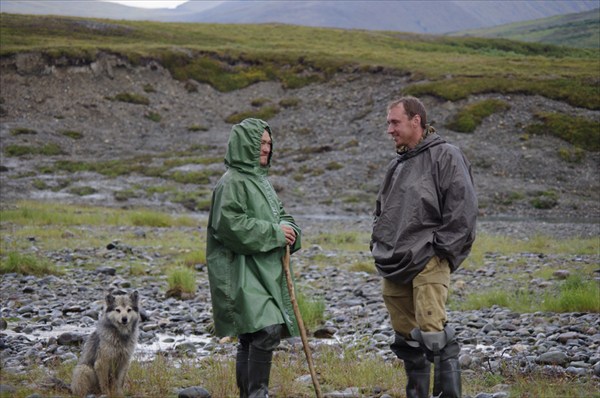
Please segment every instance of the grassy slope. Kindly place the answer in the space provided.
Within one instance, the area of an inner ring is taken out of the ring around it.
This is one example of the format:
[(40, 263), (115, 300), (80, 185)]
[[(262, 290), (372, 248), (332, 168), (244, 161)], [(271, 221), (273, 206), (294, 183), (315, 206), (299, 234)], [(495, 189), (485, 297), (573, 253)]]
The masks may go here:
[(455, 36), (467, 36), (493, 38), (502, 38), (516, 40), (582, 48), (589, 48), (598, 49), (600, 45), (600, 8), (580, 13), (564, 15), (498, 26), (497, 27), (457, 32)]
[[(275, 79), (298, 85), (298, 76), (303, 76), (305, 82), (325, 77), (342, 68), (363, 68), (382, 67), (401, 73), (410, 74), (414, 81), (443, 81), (443, 86), (454, 84), (469, 90), (465, 93), (450, 93), (434, 85), (418, 91), (450, 99), (480, 92), (513, 92), (536, 93), (591, 109), (600, 109), (598, 69), (598, 50), (573, 49), (541, 44), (515, 42), (503, 39), (457, 38), (417, 35), (403, 33), (314, 28), (274, 24), (250, 25), (194, 24), (121, 21), (0, 14), (0, 56), (5, 57), (22, 51), (41, 51), (54, 58), (64, 55), (91, 61), (98, 50), (119, 53), (134, 62), (141, 62), (149, 57), (159, 59), (179, 79), (193, 78), (211, 83), (220, 90), (231, 90), (261, 80)], [(281, 66), (293, 66), (285, 70)]]

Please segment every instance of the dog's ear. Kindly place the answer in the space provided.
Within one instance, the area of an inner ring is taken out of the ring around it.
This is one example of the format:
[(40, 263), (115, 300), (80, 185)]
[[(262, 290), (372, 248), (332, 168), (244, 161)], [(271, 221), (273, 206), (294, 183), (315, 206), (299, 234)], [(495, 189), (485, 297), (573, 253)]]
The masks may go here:
[(130, 298), (132, 303), (132, 306), (137, 309), (137, 308), (139, 305), (139, 295), (137, 289), (130, 294)]
[(107, 311), (108, 311), (112, 310), (115, 306), (115, 297), (111, 294), (113, 293), (108, 293), (106, 296), (106, 305)]

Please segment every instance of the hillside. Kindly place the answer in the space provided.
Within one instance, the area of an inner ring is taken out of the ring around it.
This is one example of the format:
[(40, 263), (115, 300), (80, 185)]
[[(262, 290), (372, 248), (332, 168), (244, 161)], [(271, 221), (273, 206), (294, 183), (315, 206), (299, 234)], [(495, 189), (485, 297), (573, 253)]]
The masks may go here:
[(501, 38), (531, 42), (536, 42), (580, 48), (600, 48), (600, 8), (579, 13), (563, 15), (487, 28), (470, 30), (455, 33), (451, 36), (463, 36), (497, 38)]
[(438, 34), (480, 28), (565, 14), (587, 11), (599, 7), (596, 0), (530, 0), (508, 1), (433, 0), (427, 1), (309, 1), (305, 0), (285, 1), (189, 1), (173, 9), (147, 9), (131, 7), (95, 0), (36, 1), (26, 0), (0, 0), (0, 11), (6, 13), (90, 17), (123, 20), (152, 20), (166, 22), (245, 23), (249, 24), (268, 23), (279, 23), (319, 27), (329, 27), (349, 29), (386, 30), (419, 33)]
[[(385, 104), (403, 93), (419, 94), (430, 110), (430, 118), (444, 138), (462, 148), (473, 163), (482, 217), (599, 220), (598, 173), (600, 159), (596, 134), (600, 116), (597, 73), (597, 53), (504, 41), (443, 38), (267, 25), (255, 27), (161, 24), (39, 17), (3, 18), (1, 26), (0, 95), (1, 182), (3, 203), (26, 198), (122, 206), (152, 206), (181, 211), (206, 211), (212, 185), (223, 171), (222, 159), (231, 123), (246, 115), (267, 118), (275, 130), (275, 163), (270, 176), (289, 210), (301, 214), (368, 218), (385, 165), (394, 156), (392, 144), (385, 134)], [(481, 107), (499, 102), (506, 106), (481, 116), (470, 134), (451, 123), (459, 114), (479, 115)], [(159, 27), (163, 42), (151, 40)], [(263, 36), (274, 37), (266, 48)]]

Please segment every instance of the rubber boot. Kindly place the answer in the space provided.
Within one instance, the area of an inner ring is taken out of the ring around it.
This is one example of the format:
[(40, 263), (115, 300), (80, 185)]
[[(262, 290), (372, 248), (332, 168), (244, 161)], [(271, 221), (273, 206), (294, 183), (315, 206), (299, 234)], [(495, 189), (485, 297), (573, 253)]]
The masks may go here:
[(268, 397), (268, 389), (273, 351), (265, 351), (252, 346), (250, 348), (250, 353), (248, 363), (248, 398), (264, 398)]
[(458, 357), (461, 348), (455, 338), (455, 331), (447, 325), (444, 330), (440, 332), (423, 332), (418, 329), (413, 329), (410, 334), (412, 338), (420, 343), (424, 350), (428, 360), (434, 363), (434, 382), (433, 395), (436, 397), (449, 398), (461, 398), (461, 375)]
[(248, 369), (249, 345), (243, 344), (241, 342), (238, 344), (236, 358), (236, 380), (239, 391), (239, 398), (248, 398), (248, 385), (249, 371)]
[(429, 398), (430, 376), (431, 364), (427, 359), (423, 350), (420, 346), (418, 342), (407, 340), (396, 332), (394, 343), (390, 346), (392, 350), (398, 358), (403, 360), (406, 374), (408, 379), (406, 389), (406, 394), (407, 398)]

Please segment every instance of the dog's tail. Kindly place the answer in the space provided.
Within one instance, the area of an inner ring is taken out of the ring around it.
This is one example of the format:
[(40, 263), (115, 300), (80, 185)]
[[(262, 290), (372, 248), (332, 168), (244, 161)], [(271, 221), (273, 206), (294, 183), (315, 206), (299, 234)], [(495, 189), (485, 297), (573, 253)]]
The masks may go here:
[(72, 394), (72, 391), (70, 385), (54, 376), (49, 376), (41, 383), (40, 387), (47, 389), (52, 389), (60, 391), (65, 393)]

